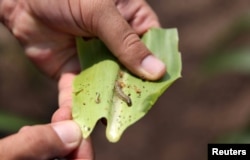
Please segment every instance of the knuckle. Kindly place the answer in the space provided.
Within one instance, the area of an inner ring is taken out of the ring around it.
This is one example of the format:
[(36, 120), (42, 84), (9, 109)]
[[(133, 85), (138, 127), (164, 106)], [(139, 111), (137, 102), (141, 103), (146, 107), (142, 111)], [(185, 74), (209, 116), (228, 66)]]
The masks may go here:
[(44, 131), (41, 127), (37, 126), (24, 126), (26, 127), (22, 127), (19, 132), (22, 136), (23, 141), (29, 143), (29, 146), (32, 147), (37, 145), (38, 144), (43, 144), (45, 140), (44, 137), (40, 136), (38, 136), (42, 133), (44, 133)]
[(139, 65), (139, 64), (141, 61), (143, 59), (150, 53), (148, 49), (146, 47), (140, 40), (140, 39), (137, 34), (132, 33), (128, 33), (130, 34), (125, 35), (123, 39), (123, 47), (125, 47), (121, 50), (124, 51), (119, 56), (120, 59), (125, 60), (128, 62), (132, 63), (136, 64), (135, 63)]
[(123, 41), (125, 45), (125, 47), (129, 49), (132, 48), (136, 47), (138, 44), (139, 41), (140, 43), (140, 40), (136, 34), (134, 33), (129, 33), (127, 34), (123, 37)]
[(20, 128), (19, 133), (27, 132), (31, 129), (29, 128), (33, 128), (30, 126), (24, 126)]
[(84, 21), (85, 26), (87, 30), (87, 31), (96, 36), (98, 33), (98, 27), (102, 27), (100, 26), (98, 26), (101, 20), (105, 18), (105, 14), (106, 14), (108, 9), (108, 5), (111, 4), (112, 1), (108, 0), (103, 1), (101, 0), (93, 0), (91, 1), (81, 1), (81, 6), (80, 4), (81, 9), (81, 13)]

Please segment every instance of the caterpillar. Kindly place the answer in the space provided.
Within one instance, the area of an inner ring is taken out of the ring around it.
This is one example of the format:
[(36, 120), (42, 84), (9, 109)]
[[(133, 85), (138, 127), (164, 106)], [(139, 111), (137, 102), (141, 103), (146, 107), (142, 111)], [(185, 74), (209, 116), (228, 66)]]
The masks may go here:
[(132, 102), (130, 97), (123, 92), (121, 87), (119, 83), (116, 81), (115, 86), (115, 91), (118, 97), (125, 102), (128, 106), (132, 106)]

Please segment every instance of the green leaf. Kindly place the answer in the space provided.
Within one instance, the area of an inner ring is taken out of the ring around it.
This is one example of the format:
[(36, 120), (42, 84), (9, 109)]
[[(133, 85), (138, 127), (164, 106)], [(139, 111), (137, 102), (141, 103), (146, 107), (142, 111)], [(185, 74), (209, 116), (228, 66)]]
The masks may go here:
[(155, 82), (145, 81), (132, 74), (124, 68), (105, 46), (100, 40), (85, 41), (80, 38), (77, 39), (78, 50), (82, 67), (84, 70), (75, 78), (73, 86), (73, 118), (80, 126), (82, 130), (84, 139), (91, 134), (98, 120), (105, 118), (107, 121), (106, 136), (110, 142), (116, 142), (119, 140), (125, 129), (143, 117), (149, 110), (163, 92), (177, 79), (181, 76), (181, 58), (178, 49), (178, 35), (176, 29), (152, 29), (143, 36), (142, 40), (149, 49), (166, 64), (167, 72), (161, 80)]

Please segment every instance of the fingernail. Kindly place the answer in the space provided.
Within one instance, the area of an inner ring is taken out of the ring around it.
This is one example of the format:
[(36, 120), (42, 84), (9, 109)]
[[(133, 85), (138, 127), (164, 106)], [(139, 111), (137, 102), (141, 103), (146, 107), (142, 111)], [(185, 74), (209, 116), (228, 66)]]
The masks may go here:
[(143, 68), (146, 72), (150, 74), (150, 75), (149, 79), (150, 78), (154, 80), (160, 78), (166, 71), (166, 67), (164, 63), (152, 55), (150, 55), (145, 58), (144, 59), (141, 64)]
[(64, 144), (68, 147), (75, 147), (80, 143), (81, 139), (81, 133), (80, 129), (77, 124), (71, 121), (63, 121), (65, 122), (60, 122), (52, 124), (52, 128), (54, 129), (58, 136)]

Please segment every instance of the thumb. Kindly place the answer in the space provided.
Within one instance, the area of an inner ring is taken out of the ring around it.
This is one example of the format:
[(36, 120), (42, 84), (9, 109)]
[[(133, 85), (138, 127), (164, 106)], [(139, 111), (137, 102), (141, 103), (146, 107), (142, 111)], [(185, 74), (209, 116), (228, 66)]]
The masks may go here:
[(0, 155), (1, 159), (16, 160), (16, 159), (35, 160), (44, 160), (53, 158), (58, 157), (64, 157), (70, 153), (77, 148), (80, 143), (81, 139), (81, 133), (79, 128), (76, 124), (71, 121), (65, 121), (61, 122), (47, 125), (40, 125), (28, 127), (23, 127), (18, 133), (8, 137), (0, 140)]
[(139, 36), (135, 32), (121, 15), (114, 4), (109, 4), (108, 6), (104, 5), (102, 7), (98, 7), (98, 12), (96, 13), (94, 18), (96, 18), (94, 22), (96, 22), (95, 27), (96, 35), (102, 40), (125, 67), (135, 74), (139, 76), (150, 80), (154, 80), (158, 79), (163, 76), (166, 71), (165, 65), (159, 60), (151, 54), (151, 53), (147, 48), (140, 40)]

